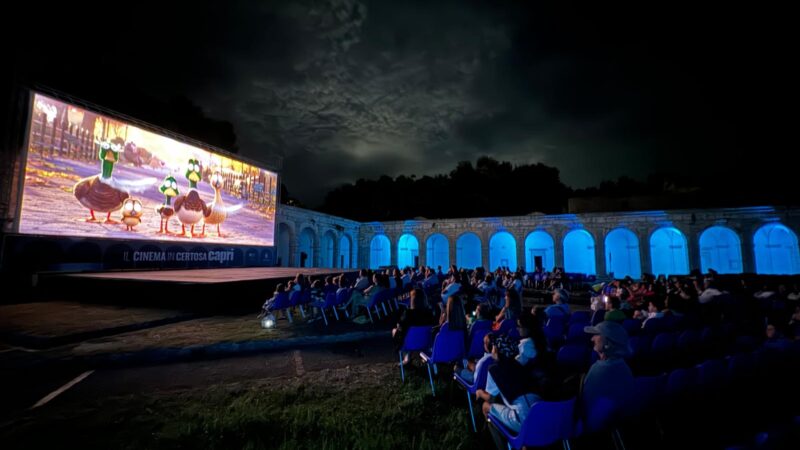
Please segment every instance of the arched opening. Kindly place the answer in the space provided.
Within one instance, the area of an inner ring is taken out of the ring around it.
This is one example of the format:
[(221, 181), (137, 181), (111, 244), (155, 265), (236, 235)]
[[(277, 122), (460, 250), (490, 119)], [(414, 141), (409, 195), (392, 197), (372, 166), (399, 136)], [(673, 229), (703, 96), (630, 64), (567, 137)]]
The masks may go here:
[(528, 272), (533, 272), (538, 266), (547, 271), (551, 270), (555, 267), (554, 241), (551, 235), (544, 231), (537, 230), (532, 232), (526, 237), (525, 244), (525, 256), (526, 262), (525, 267)]
[(279, 227), (277, 247), (277, 260), (276, 265), (283, 267), (289, 267), (290, 261), (291, 229), (286, 223), (280, 223), (278, 227)]
[(323, 234), (320, 251), (320, 266), (323, 267), (330, 268), (335, 267), (335, 247), (336, 237), (334, 233), (329, 230)]
[(398, 241), (398, 267), (403, 268), (408, 266), (415, 267), (419, 265), (418, 261), (419, 255), (419, 244), (417, 238), (411, 234), (403, 234)]
[(448, 240), (444, 235), (437, 233), (428, 237), (426, 245), (426, 261), (428, 266), (435, 268), (441, 266), (445, 272), (450, 264), (449, 259), (449, 244)]
[(456, 246), (456, 263), (459, 268), (463, 268), (474, 269), (482, 266), (481, 242), (480, 237), (473, 233), (469, 232), (462, 235), (457, 239)]
[(516, 242), (514, 238), (510, 233), (502, 231), (495, 234), (491, 237), (489, 252), (490, 264), (489, 271), (495, 270), (499, 267), (509, 267), (513, 272), (517, 269), (516, 246)]
[(564, 255), (564, 271), (570, 273), (580, 273), (588, 275), (596, 274), (595, 253), (594, 239), (587, 231), (581, 229), (571, 231), (565, 236), (563, 241)]
[(338, 263), (340, 268), (346, 269), (351, 267), (351, 242), (350, 237), (345, 233), (340, 239), (339, 244), (339, 248)]
[(757, 274), (800, 274), (800, 258), (797, 238), (794, 232), (780, 223), (769, 223), (758, 229), (754, 236), (754, 246), (756, 265)]
[(641, 264), (638, 238), (632, 231), (626, 228), (617, 228), (608, 233), (605, 240), (606, 273), (611, 274), (613, 273), (615, 278), (622, 278), (629, 276), (635, 279), (641, 278)]
[(382, 266), (389, 266), (391, 263), (391, 256), (390, 241), (386, 235), (381, 234), (373, 237), (370, 246), (370, 254), (369, 263), (371, 269), (377, 269)]
[(741, 249), (741, 242), (737, 234), (729, 228), (722, 226), (712, 226), (704, 231), (699, 238), (701, 266), (701, 270), (705, 273), (712, 269), (721, 274), (735, 274), (742, 273), (743, 269)]
[(298, 248), (297, 265), (299, 267), (312, 267), (314, 263), (314, 245), (316, 238), (315, 232), (311, 228), (306, 228), (301, 231)]
[(688, 258), (688, 251), (686, 238), (681, 231), (673, 227), (665, 227), (657, 230), (650, 236), (650, 243), (652, 270), (655, 275), (663, 274), (666, 275), (682, 275), (690, 273)]

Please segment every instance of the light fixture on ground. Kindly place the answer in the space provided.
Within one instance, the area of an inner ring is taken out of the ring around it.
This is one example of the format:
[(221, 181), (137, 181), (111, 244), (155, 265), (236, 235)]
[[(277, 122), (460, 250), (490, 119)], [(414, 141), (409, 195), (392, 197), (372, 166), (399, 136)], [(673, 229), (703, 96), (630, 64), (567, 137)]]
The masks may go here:
[(274, 315), (270, 313), (271, 314), (269, 314), (262, 318), (261, 323), (262, 328), (269, 329), (274, 328), (276, 323)]

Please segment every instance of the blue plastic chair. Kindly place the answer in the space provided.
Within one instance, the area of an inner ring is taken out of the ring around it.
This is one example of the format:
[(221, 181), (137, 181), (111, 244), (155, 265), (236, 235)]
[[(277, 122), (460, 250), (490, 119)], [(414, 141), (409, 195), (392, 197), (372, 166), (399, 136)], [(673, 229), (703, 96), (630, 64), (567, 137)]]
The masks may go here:
[(653, 339), (650, 349), (651, 357), (663, 360), (669, 360), (673, 356), (676, 346), (676, 337), (674, 332), (665, 332), (656, 335)]
[(492, 360), (485, 363), (473, 375), (473, 380), (471, 383), (466, 380), (458, 373), (454, 373), (454, 380), (465, 388), (468, 401), (468, 406), (470, 413), (473, 428), (474, 432), (477, 432), (476, 424), (474, 414), (474, 409), (472, 403), (472, 397), (474, 396), (478, 389), (485, 389), (488, 377), (489, 368), (496, 363)]
[(569, 440), (573, 435), (576, 398), (558, 402), (539, 401), (533, 404), (518, 434), (510, 430), (493, 414), (489, 414), (488, 421), (507, 439), (509, 448), (519, 449), (523, 447), (545, 447), (560, 441), (565, 449), (569, 449)]
[(324, 320), (326, 326), (328, 325), (328, 321), (325, 313), (325, 309), (330, 308), (332, 309), (337, 320), (339, 320), (338, 314), (335, 307), (337, 299), (335, 293), (332, 292), (327, 294), (324, 301), (318, 301), (313, 303), (312, 305), (319, 308)]
[(642, 331), (646, 333), (653, 334), (662, 332), (667, 331), (666, 325), (664, 318), (655, 317), (646, 321), (642, 327)]
[(297, 307), (300, 309), (302, 317), (305, 318), (305, 313), (303, 307), (304, 295), (304, 291), (291, 291), (289, 298), (289, 302), (292, 307)]
[(557, 365), (561, 368), (578, 372), (585, 372), (589, 367), (591, 355), (591, 349), (585, 344), (567, 344), (560, 348), (556, 355)]
[(598, 310), (597, 312), (596, 310), (592, 316), (591, 323), (594, 326), (604, 321), (605, 310)]
[(630, 406), (626, 412), (630, 417), (635, 417), (650, 411), (658, 410), (662, 401), (667, 382), (667, 374), (661, 374), (654, 376), (640, 376), (634, 378), (634, 384), (633, 388), (634, 394), (631, 398)]
[(568, 324), (570, 327), (574, 324), (589, 325), (591, 320), (591, 315), (590, 311), (586, 311), (580, 310), (582, 311), (577, 311), (573, 312), (569, 319)]
[(433, 373), (437, 373), (436, 363), (446, 363), (451, 364), (463, 359), (465, 351), (464, 346), (464, 332), (460, 331), (440, 330), (434, 341), (433, 348), (430, 356), (424, 352), (420, 352), (420, 356), (425, 364), (427, 365), (432, 393), (435, 397), (435, 390), (432, 377), (431, 366), (433, 366)]
[(404, 383), (403, 352), (421, 351), (428, 351), (431, 347), (431, 342), (432, 326), (413, 326), (415, 327), (410, 327), (405, 337), (402, 348), (399, 351), (401, 378)]
[(470, 346), (467, 355), (467, 359), (475, 358), (479, 358), (483, 356), (484, 350), (484, 337), (491, 331), (490, 328), (480, 328), (476, 330), (474, 327), (471, 331)]
[(697, 366), (697, 385), (701, 388), (720, 388), (720, 385), (724, 383), (727, 373), (727, 365), (724, 360), (717, 359), (713, 359), (703, 362)]
[(742, 353), (731, 356), (728, 362), (728, 370), (727, 375), (729, 383), (740, 383), (743, 381), (753, 379), (757, 374), (757, 359), (754, 353)]
[(286, 292), (279, 292), (276, 297), (275, 300), (270, 309), (270, 312), (275, 311), (279, 311), (283, 310), (285, 313), (289, 322), (293, 324), (293, 321), (290, 308), (292, 307), (289, 294)]
[(629, 336), (634, 336), (639, 334), (642, 328), (642, 321), (635, 319), (625, 319), (622, 324), (622, 325), (628, 333)]
[(566, 344), (581, 344), (586, 345), (591, 339), (591, 335), (584, 332), (584, 327), (588, 325), (588, 323), (577, 323), (570, 325), (566, 339)]
[(671, 399), (678, 399), (688, 394), (695, 384), (697, 370), (694, 368), (678, 368), (668, 374), (666, 389), (666, 398)]

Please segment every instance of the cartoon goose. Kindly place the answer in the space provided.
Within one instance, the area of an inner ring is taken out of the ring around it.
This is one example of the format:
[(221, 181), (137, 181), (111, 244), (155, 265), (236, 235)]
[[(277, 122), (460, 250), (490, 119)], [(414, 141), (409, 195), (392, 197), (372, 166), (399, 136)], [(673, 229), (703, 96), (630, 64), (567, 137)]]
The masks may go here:
[(176, 179), (171, 176), (166, 176), (158, 190), (164, 195), (165, 199), (164, 204), (160, 205), (156, 208), (156, 212), (161, 216), (159, 233), (164, 233), (169, 234), (168, 225), (169, 221), (175, 213), (175, 209), (171, 205), (171, 199), (179, 195)]
[(205, 215), (210, 214), (208, 207), (201, 199), (196, 189), (197, 183), (201, 178), (199, 161), (191, 158), (188, 163), (189, 165), (186, 172), (186, 177), (190, 183), (190, 189), (188, 193), (177, 197), (175, 203), (175, 211), (179, 220), (182, 225), (182, 234), (185, 234), (185, 229), (186, 225), (191, 225), (190, 236), (194, 236), (194, 227)]
[(119, 160), (120, 145), (111, 143), (107, 141), (99, 142), (100, 149), (97, 157), (101, 162), (101, 174), (81, 179), (73, 186), (73, 194), (80, 204), (90, 210), (91, 217), (86, 221), (97, 222), (94, 212), (107, 213), (106, 223), (118, 223), (110, 218), (112, 212), (120, 209), (130, 194), (115, 187), (112, 178), (113, 167)]
[(205, 225), (217, 225), (217, 235), (221, 238), (220, 228), (220, 224), (226, 220), (227, 216), (227, 209), (222, 199), (220, 191), (223, 185), (224, 180), (220, 172), (214, 172), (210, 179), (210, 185), (214, 188), (215, 194), (214, 200), (208, 204), (208, 213), (205, 215), (202, 234), (205, 234)]

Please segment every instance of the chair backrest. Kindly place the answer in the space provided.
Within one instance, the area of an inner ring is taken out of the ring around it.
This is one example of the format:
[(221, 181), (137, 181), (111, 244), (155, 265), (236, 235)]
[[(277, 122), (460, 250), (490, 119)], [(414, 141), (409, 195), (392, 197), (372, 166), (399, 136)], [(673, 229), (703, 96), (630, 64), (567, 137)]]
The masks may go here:
[(622, 325), (628, 333), (630, 337), (638, 334), (642, 327), (642, 321), (635, 319), (625, 319), (622, 324)]
[(569, 326), (567, 337), (567, 342), (570, 343), (577, 344), (584, 343), (584, 344), (589, 342), (591, 338), (591, 335), (584, 332), (584, 327), (588, 324), (576, 323)]
[(591, 320), (591, 315), (589, 311), (576, 311), (572, 313), (569, 319), (568, 323), (571, 327), (574, 323), (575, 324), (589, 325)]
[(693, 330), (689, 329), (682, 332), (678, 337), (677, 344), (677, 348), (682, 351), (695, 352), (700, 341), (700, 334), (697, 330)]
[(649, 319), (643, 324), (642, 329), (644, 332), (653, 334), (661, 332), (666, 330), (666, 324), (664, 318), (656, 317)]
[(289, 298), (289, 302), (291, 306), (297, 306), (301, 304), (302, 304), (304, 292), (302, 291), (292, 291)]
[(323, 305), (323, 308), (327, 308), (335, 306), (337, 302), (337, 297), (335, 293), (336, 292), (330, 292), (325, 296), (325, 301)]
[(538, 401), (532, 405), (516, 439), (512, 439), (512, 444), (515, 448), (528, 447), (544, 447), (563, 440), (569, 439), (573, 435), (576, 398), (556, 402)]
[(604, 321), (605, 310), (596, 310), (592, 316), (591, 323), (593, 326), (599, 324), (599, 323)]
[(345, 303), (349, 300), (352, 293), (352, 289), (346, 288), (341, 291), (337, 293), (337, 299), (336, 303), (337, 305), (341, 305)]
[(482, 356), (485, 350), (483, 345), (484, 337), (490, 332), (490, 328), (484, 328), (476, 330), (473, 328), (471, 331), (470, 345), (468, 353), (466, 358), (478, 358)]
[(481, 330), (485, 330), (490, 331), (492, 326), (492, 321), (490, 320), (482, 320), (474, 322), (471, 328), (471, 333), (475, 333)]
[(436, 363), (451, 363), (463, 359), (464, 355), (464, 331), (452, 331), (443, 329), (435, 336), (431, 358), (431, 362)]
[(667, 398), (674, 398), (679, 397), (685, 394), (694, 386), (696, 378), (696, 368), (678, 368), (668, 374), (666, 389), (666, 394)]
[(470, 390), (473, 394), (479, 389), (485, 389), (488, 379), (489, 368), (495, 364), (495, 360), (490, 360), (480, 366), (481, 367), (476, 367), (476, 372), (474, 373), (473, 382), (472, 386)]
[(697, 366), (697, 385), (701, 387), (719, 387), (725, 380), (727, 373), (727, 364), (722, 360), (718, 359), (714, 359), (703, 362)]
[(591, 348), (584, 344), (568, 344), (561, 347), (556, 354), (557, 365), (565, 368), (582, 372), (589, 368)]
[(409, 328), (404, 340), (403, 346), (400, 351), (428, 351), (431, 347), (431, 342), (432, 326), (414, 326)]
[(647, 411), (657, 409), (663, 396), (667, 381), (667, 374), (661, 374), (654, 376), (640, 376), (634, 378), (634, 394), (631, 398), (631, 402), (630, 407), (626, 413), (629, 417), (634, 417)]
[(562, 330), (562, 334), (568, 319), (567, 315), (555, 315), (553, 316), (549, 316), (545, 326), (560, 326)]
[(729, 381), (737, 382), (751, 379), (757, 375), (757, 360), (755, 354), (751, 353), (740, 353), (742, 354), (732, 355), (728, 362), (728, 371), (727, 375)]
[(668, 355), (672, 353), (675, 349), (676, 345), (676, 338), (675, 333), (671, 332), (664, 332), (656, 335), (652, 341), (650, 349), (652, 353), (664, 355)]
[(275, 301), (272, 307), (273, 310), (278, 310), (287, 308), (291, 306), (290, 298), (288, 293), (285, 292), (281, 292), (276, 295)]
[(651, 337), (644, 335), (638, 336), (633, 336), (629, 338), (629, 345), (632, 352), (631, 357), (637, 357), (642, 356), (649, 353), (650, 347)]

